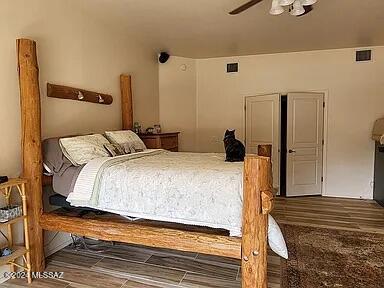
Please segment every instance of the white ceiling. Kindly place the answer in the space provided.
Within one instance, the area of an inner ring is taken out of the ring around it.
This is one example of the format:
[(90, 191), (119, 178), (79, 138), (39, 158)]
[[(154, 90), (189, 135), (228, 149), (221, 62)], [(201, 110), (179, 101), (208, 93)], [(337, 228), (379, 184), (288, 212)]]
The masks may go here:
[(271, 16), (268, 12), (270, 8), (271, 0), (265, 0), (239, 15), (231, 16), (227, 13), (249, 0), (81, 0), (81, 8), (103, 22), (123, 30), (128, 35), (133, 39), (139, 39), (150, 45), (155, 51), (166, 50), (173, 55), (198, 58), (298, 51), (367, 46), (384, 45), (384, 0), (318, 0), (313, 11), (309, 14), (299, 18), (291, 16), (287, 13), (279, 16)]

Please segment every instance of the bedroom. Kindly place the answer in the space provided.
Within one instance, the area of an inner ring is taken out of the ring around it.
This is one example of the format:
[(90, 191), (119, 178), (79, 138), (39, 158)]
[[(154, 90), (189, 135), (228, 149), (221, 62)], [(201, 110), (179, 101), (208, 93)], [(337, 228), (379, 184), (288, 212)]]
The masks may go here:
[[(318, 0), (310, 13), (300, 17), (291, 16), (287, 10), (281, 15), (269, 15), (272, 0), (264, 0), (236, 16), (227, 13), (247, 2), (238, 0), (192, 1), (147, 1), (121, 0), (43, 1), (4, 0), (0, 4), (1, 56), (0, 80), (1, 94), (0, 118), (3, 132), (0, 143), (0, 174), (18, 178), (23, 170), (21, 142), (22, 137), (20, 97), (18, 81), (16, 39), (27, 38), (36, 42), (40, 86), (42, 139), (122, 130), (120, 74), (132, 75), (133, 103), (133, 119), (144, 129), (159, 123), (164, 132), (178, 132), (178, 149), (182, 152), (224, 152), (223, 136), (226, 129), (236, 129), (236, 138), (246, 143), (245, 97), (276, 94), (280, 97), (295, 92), (323, 94), (326, 105), (323, 124), (324, 145), (321, 166), (323, 181), (321, 188), (322, 197), (290, 198), (276, 197), (273, 215), (282, 228), (289, 250), (296, 241), (311, 251), (316, 258), (312, 264), (307, 254), (295, 254), (286, 262), (273, 254), (268, 258), (269, 280), (273, 287), (311, 287), (311, 283), (300, 282), (324, 272), (312, 266), (321, 266), (324, 251), (293, 237), (288, 232), (313, 233), (311, 240), (315, 244), (317, 237), (329, 237), (331, 252), (348, 261), (361, 261), (364, 253), (342, 254), (335, 246), (349, 239), (361, 239), (365, 233), (372, 236), (378, 258), (374, 258), (376, 268), (383, 264), (383, 247), (379, 245), (384, 230), (383, 209), (373, 201), (375, 176), (375, 142), (371, 138), (375, 120), (384, 117), (382, 92), (384, 87), (384, 51), (382, 1), (369, 0), (361, 8), (361, 1), (353, 0), (334, 1)], [(65, 272), (64, 279), (34, 279), (31, 285), (70, 287), (82, 284), (89, 287), (174, 287), (240, 287), (239, 261), (188, 252), (175, 252), (121, 245), (114, 246), (99, 254), (82, 249), (77, 254), (65, 247), (73, 242), (67, 233), (46, 232), (44, 248), (47, 256), (47, 271)], [(110, 106), (47, 97), (47, 82), (111, 95), (114, 101)], [(344, 266), (340, 259), (326, 259), (333, 276), (322, 280), (337, 285), (339, 280), (346, 288), (350, 282), (356, 287), (380, 287), (383, 282), (383, 272), (356, 277), (335, 268)], [(275, 187), (279, 189), (284, 174), (278, 158), (273, 161)], [(371, 50), (371, 61), (356, 62), (356, 51)], [(4, 287), (17, 287), (27, 285), (26, 279), (14, 279), (3, 283)], [(165, 64), (159, 64), (158, 53), (167, 51), (171, 56)], [(21, 225), (14, 227), (15, 241), (23, 241)], [(238, 63), (238, 73), (226, 73), (229, 63)], [(89, 276), (76, 279), (70, 275), (77, 269)], [(273, 141), (275, 151), (279, 149), (282, 133)], [(307, 270), (296, 270), (295, 265), (314, 264)], [(298, 286), (287, 285), (293, 278), (299, 282)], [(162, 270), (157, 275), (153, 270), (154, 266)], [(1, 276), (10, 269), (4, 265)], [(364, 246), (352, 246), (356, 249), (369, 249)], [(286, 231), (285, 226), (298, 229)], [(339, 237), (332, 237), (336, 230)]]

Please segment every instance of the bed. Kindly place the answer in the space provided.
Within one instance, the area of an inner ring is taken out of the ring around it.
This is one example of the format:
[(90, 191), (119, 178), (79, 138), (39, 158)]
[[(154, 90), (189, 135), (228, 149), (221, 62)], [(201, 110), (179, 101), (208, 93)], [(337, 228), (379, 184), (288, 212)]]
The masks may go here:
[[(273, 206), (271, 158), (254, 155), (247, 155), (244, 163), (239, 164), (239, 171), (242, 170), (241, 179), (242, 200), (241, 211), (241, 237), (231, 236), (221, 229), (209, 229), (177, 223), (173, 224), (154, 220), (133, 222), (116, 215), (98, 216), (87, 218), (77, 217), (62, 211), (44, 212), (42, 204), (42, 185), (51, 183), (51, 179), (43, 176), (42, 171), (41, 117), (40, 96), (36, 50), (36, 43), (28, 39), (18, 39), (17, 44), (22, 126), (22, 157), (23, 177), (29, 180), (28, 189), (28, 208), (29, 212), (32, 271), (43, 271), (45, 267), (43, 248), (43, 230), (62, 231), (105, 240), (119, 241), (128, 243), (224, 256), (235, 258), (242, 260), (242, 288), (267, 287), (267, 244), (268, 216)], [(120, 79), (121, 87), (123, 129), (131, 129), (133, 124), (132, 105), (132, 99), (129, 75), (121, 75)], [(270, 147), (261, 147), (262, 150), (270, 151)], [(71, 200), (76, 201), (80, 199), (76, 198)], [(235, 228), (232, 234), (236, 235)], [(79, 178), (83, 170), (80, 170)], [(215, 180), (210, 176), (211, 181)]]

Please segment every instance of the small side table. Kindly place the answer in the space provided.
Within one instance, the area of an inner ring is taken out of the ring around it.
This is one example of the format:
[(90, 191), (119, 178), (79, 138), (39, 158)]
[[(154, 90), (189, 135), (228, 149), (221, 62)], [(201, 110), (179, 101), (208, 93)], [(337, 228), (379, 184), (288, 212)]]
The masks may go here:
[[(11, 269), (11, 272), (15, 272), (16, 267), (22, 268), (27, 273), (27, 277), (28, 283), (32, 283), (31, 272), (30, 256), (29, 241), (29, 235), (27, 215), (26, 186), (28, 180), (18, 178), (16, 179), (11, 179), (7, 182), (0, 184), (0, 191), (5, 198), (7, 207), (11, 204), (10, 201), (11, 191), (17, 191), (21, 197), (22, 203), (22, 209), (23, 211), (21, 216), (11, 219), (6, 222), (0, 223), (0, 228), (7, 226), (8, 247), (12, 249), (12, 254), (8, 256), (0, 257), (0, 265), (10, 265)], [(13, 244), (13, 238), (12, 225), (21, 221), (23, 221), (24, 225), (24, 244), (18, 245)], [(21, 256), (23, 260), (23, 266), (14, 261)]]
[(169, 133), (147, 134), (141, 134), (137, 135), (142, 139), (147, 148), (154, 149), (163, 149), (168, 150), (174, 152), (178, 152), (178, 136), (180, 132), (167, 132)]

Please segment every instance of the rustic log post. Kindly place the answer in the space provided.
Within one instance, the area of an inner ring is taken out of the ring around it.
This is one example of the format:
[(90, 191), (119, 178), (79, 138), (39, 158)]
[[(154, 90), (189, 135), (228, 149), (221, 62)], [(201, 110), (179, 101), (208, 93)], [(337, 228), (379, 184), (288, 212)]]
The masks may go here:
[(18, 68), (20, 92), (22, 136), (21, 138), (22, 160), (22, 174), (28, 181), (26, 194), (27, 198), (28, 220), (29, 226), (31, 261), (31, 265), (32, 271), (43, 271), (45, 268), (45, 263), (43, 245), (43, 232), (39, 224), (39, 219), (42, 213), (43, 208), (42, 203), (42, 163), (41, 140), (41, 113), (39, 83), (39, 73), (36, 50), (36, 43), (28, 39), (17, 39), (17, 46)]
[[(243, 220), (242, 231), (242, 288), (267, 288), (267, 242), (268, 220), (268, 214), (272, 208), (273, 196), (269, 190), (271, 186), (270, 181), (271, 177), (270, 160), (269, 158), (252, 155), (245, 157), (244, 170)], [(266, 203), (270, 203), (272, 205), (264, 204), (262, 198), (265, 198)], [(263, 197), (263, 194), (272, 197), (270, 198)]]
[(123, 130), (128, 130), (133, 128), (133, 104), (132, 95), (131, 80), (131, 76), (129, 75), (121, 74), (120, 77), (121, 98), (122, 120), (122, 126)]
[(269, 159), (272, 155), (272, 145), (268, 144), (266, 145), (258, 145), (258, 155), (260, 156), (269, 157)]

